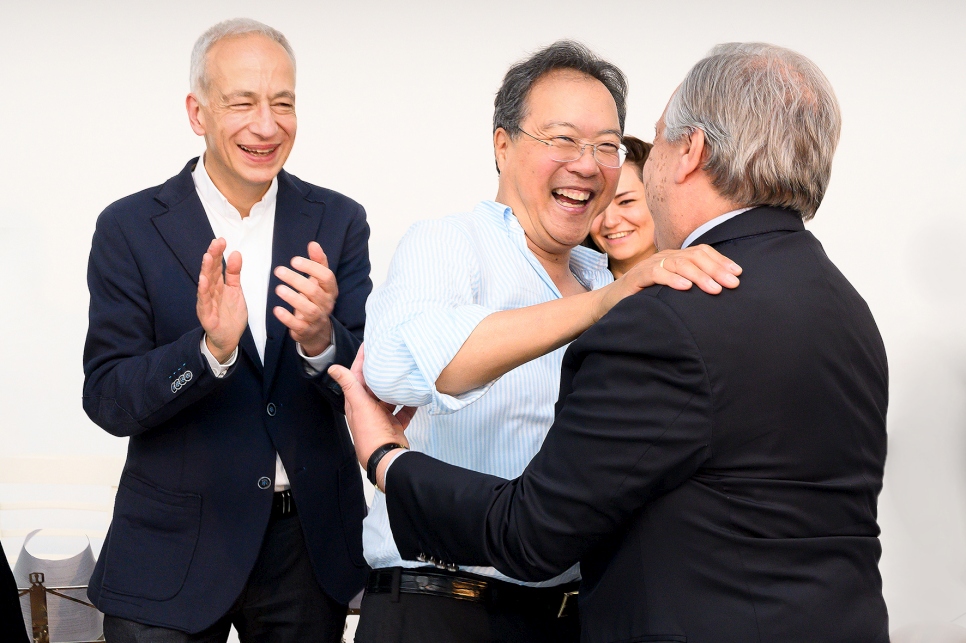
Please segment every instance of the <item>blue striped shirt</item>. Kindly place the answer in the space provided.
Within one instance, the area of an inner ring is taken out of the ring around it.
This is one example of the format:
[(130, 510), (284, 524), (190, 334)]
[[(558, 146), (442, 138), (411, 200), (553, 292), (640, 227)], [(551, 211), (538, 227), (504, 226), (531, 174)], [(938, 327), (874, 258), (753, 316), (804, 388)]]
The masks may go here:
[[(519, 476), (539, 449), (554, 418), (554, 405), (559, 392), (560, 367), (566, 346), (516, 368), (496, 380), (455, 397), (436, 391), (435, 381), (478, 324), (492, 312), (540, 304), (561, 297), (561, 293), (527, 245), (523, 229), (508, 206), (484, 200), (472, 212), (414, 224), (402, 239), (390, 264), (386, 281), (372, 293), (366, 305), (365, 376), (368, 385), (379, 398), (394, 403), (420, 407), (406, 432), (411, 448), (452, 464), (509, 479)], [(367, 562), (374, 568), (397, 566), (416, 567), (425, 563), (402, 560), (392, 537), (384, 496), (378, 490), (364, 525), (364, 546)], [(575, 276), (587, 289), (596, 289), (613, 281), (603, 254), (578, 246), (571, 251), (570, 265)], [(537, 585), (553, 585), (579, 578), (577, 565), (561, 576)], [(464, 567), (465, 571), (510, 580), (492, 568)]]

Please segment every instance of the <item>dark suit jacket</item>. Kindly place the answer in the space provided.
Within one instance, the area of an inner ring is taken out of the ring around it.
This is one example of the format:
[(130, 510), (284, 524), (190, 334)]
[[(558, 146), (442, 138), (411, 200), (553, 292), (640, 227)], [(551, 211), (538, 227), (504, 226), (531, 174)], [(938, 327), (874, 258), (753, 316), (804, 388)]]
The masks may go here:
[[(207, 627), (228, 610), (242, 589), (258, 555), (272, 503), (276, 450), (288, 473), (310, 557), (322, 589), (338, 602), (347, 603), (362, 587), (367, 570), (362, 554), (361, 524), (365, 511), (361, 477), (342, 414), (341, 390), (325, 373), (310, 379), (288, 331), (271, 313), (275, 305), (288, 306), (273, 292), (279, 280), (272, 275), (267, 302), (267, 338), (263, 367), (249, 329), (243, 336), (238, 359), (223, 380), (214, 377), (199, 349), (204, 334), (196, 315), (197, 279), (203, 255), (214, 236), (190, 176), (197, 158), (169, 181), (109, 205), (98, 219), (89, 262), (90, 324), (84, 355), (84, 408), (92, 420), (111, 434), (130, 437), (127, 459), (116, 499), (114, 518), (90, 584), (89, 597), (102, 612), (137, 621), (195, 632)], [(371, 290), (364, 208), (341, 194), (308, 184), (283, 171), (279, 174), (272, 265), (286, 265), (313, 240), (319, 241), (338, 280), (339, 294), (332, 317), (337, 347), (336, 363), (350, 365), (364, 335), (364, 303)]]
[(424, 553), (443, 561), (492, 565), (513, 578), (547, 579), (580, 560), (583, 578), (579, 600), (583, 641), (794, 642), (888, 642), (887, 619), (877, 564), (880, 554), (876, 509), (886, 450), (887, 363), (883, 345), (868, 306), (835, 267), (795, 212), (758, 207), (715, 227), (700, 238), (744, 267), (739, 288), (715, 296), (654, 286), (623, 301), (567, 349), (556, 419), (541, 449), (520, 478), (510, 481), (451, 467), (420, 454), (404, 454), (390, 467), (387, 484), (391, 529), (404, 559)]

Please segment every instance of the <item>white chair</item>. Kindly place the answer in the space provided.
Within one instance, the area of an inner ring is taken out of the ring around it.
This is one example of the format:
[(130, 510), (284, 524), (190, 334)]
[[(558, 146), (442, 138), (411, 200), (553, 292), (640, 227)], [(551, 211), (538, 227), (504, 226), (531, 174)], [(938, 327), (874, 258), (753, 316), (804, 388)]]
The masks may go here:
[[(27, 534), (37, 528), (44, 528), (46, 536), (87, 536), (95, 545), (94, 552), (98, 551), (112, 517), (114, 498), (124, 461), (122, 457), (100, 456), (1, 456), (0, 461), (0, 534), (7, 556), (16, 556)], [(55, 556), (63, 552), (46, 552)]]
[[(0, 460), (0, 540), (13, 568), (14, 559), (20, 554), (24, 540), (34, 529), (43, 528), (43, 550), (32, 550), (28, 560), (53, 559), (51, 563), (55, 568), (59, 559), (75, 552), (79, 536), (91, 541), (95, 553), (99, 551), (112, 517), (114, 500), (124, 462), (124, 458), (104, 456), (2, 456)], [(63, 601), (84, 599), (84, 588), (50, 588), (60, 584), (48, 578), (44, 586), (48, 589), (23, 600), (25, 606), (47, 594), (45, 601), (52, 600), (49, 627), (46, 608), (40, 609), (43, 616), (36, 624), (34, 631), (39, 640), (46, 641), (61, 627), (68, 627), (69, 621), (55, 621), (56, 615), (66, 612)]]

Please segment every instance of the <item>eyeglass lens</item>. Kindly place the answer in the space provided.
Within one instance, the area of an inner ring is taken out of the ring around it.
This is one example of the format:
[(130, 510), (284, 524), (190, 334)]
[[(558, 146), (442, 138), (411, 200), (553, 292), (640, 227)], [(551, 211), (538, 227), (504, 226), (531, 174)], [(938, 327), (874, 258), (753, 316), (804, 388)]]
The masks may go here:
[[(583, 146), (575, 141), (558, 138), (549, 140), (552, 160), (559, 162), (571, 162), (579, 159), (583, 151)], [(624, 151), (621, 147), (610, 143), (602, 143), (595, 146), (588, 145), (592, 149), (595, 160), (601, 165), (612, 168), (621, 167), (625, 156)]]

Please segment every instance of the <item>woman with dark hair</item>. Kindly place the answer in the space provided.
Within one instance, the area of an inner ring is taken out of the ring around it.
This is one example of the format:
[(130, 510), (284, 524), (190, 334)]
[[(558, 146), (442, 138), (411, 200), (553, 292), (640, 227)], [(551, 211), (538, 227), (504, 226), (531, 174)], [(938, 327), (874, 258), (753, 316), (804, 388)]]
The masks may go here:
[(636, 264), (656, 252), (653, 237), (653, 222), (644, 197), (643, 166), (653, 145), (632, 136), (626, 136), (622, 139), (627, 151), (615, 197), (606, 210), (596, 217), (584, 245), (608, 254), (608, 267), (615, 278), (619, 278)]

